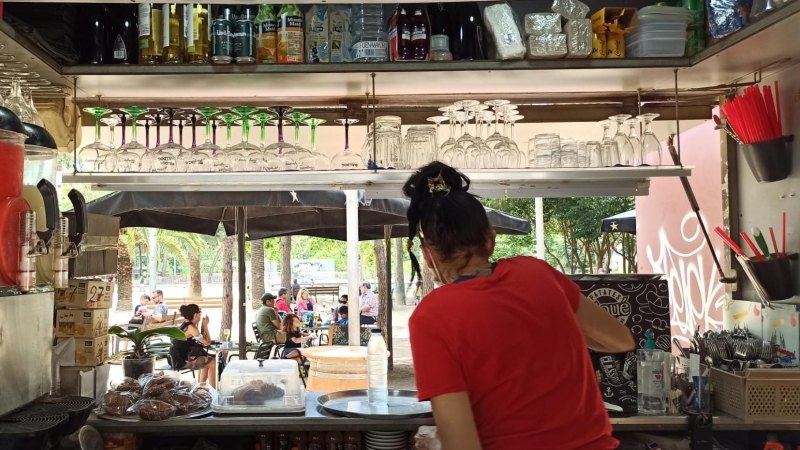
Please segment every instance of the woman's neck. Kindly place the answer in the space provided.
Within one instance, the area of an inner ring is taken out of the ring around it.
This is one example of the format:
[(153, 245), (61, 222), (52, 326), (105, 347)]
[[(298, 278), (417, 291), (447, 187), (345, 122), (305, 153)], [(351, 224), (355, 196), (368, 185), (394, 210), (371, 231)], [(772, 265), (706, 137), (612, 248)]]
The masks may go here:
[(444, 267), (439, 266), (440, 274), (444, 279), (440, 281), (446, 283), (452, 283), (461, 277), (468, 276), (487, 276), (491, 274), (492, 270), (492, 263), (485, 259), (478, 257), (472, 257), (467, 263), (466, 265), (456, 264), (447, 265)]

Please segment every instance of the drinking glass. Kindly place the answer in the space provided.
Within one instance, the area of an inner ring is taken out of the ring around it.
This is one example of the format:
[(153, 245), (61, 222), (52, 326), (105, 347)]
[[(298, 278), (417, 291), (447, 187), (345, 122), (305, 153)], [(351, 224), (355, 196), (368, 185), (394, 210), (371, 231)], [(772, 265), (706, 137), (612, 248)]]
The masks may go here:
[(577, 161), (578, 167), (584, 168), (588, 166), (587, 147), (587, 143), (584, 141), (577, 141)]
[(227, 165), (223, 159), (224, 155), (220, 147), (213, 143), (214, 132), (212, 134), (212, 117), (220, 112), (220, 109), (211, 107), (201, 107), (194, 110), (198, 113), (202, 115), (205, 120), (206, 138), (204, 143), (196, 148), (194, 152), (194, 158), (202, 162), (196, 165), (195, 171), (214, 172), (217, 168), (217, 162), (223, 167)]
[(415, 126), (410, 127), (403, 141), (406, 155), (408, 155), (410, 167), (415, 168), (421, 167), (435, 160), (436, 150), (436, 132), (434, 127), (428, 126)]
[(659, 117), (659, 114), (651, 113), (650, 113), (637, 116), (637, 118), (643, 120), (645, 125), (645, 129), (642, 136), (643, 158), (643, 163), (650, 165), (661, 165), (662, 163), (661, 157), (662, 151), (661, 143), (652, 130), (652, 121)]
[(447, 115), (449, 122), (449, 138), (441, 144), (438, 152), (443, 162), (449, 165), (454, 165), (448, 158), (452, 157), (452, 152), (447, 153), (455, 144), (456, 140), (455, 135), (455, 125), (456, 127), (455, 113), (461, 110), (461, 107), (453, 106), (447, 106), (445, 107), (440, 107), (439, 111), (443, 112), (446, 117)]
[(236, 156), (231, 152), (232, 127), (233, 123), (241, 117), (233, 112), (229, 112), (217, 116), (224, 121), (226, 125), (227, 134), (226, 135), (226, 147), (217, 154), (214, 161), (216, 172), (228, 172), (232, 171)]
[(597, 168), (604, 167), (603, 155), (601, 148), (601, 143), (598, 141), (587, 141), (586, 144), (586, 166), (588, 167)]
[[(187, 153), (184, 147), (174, 142), (173, 129), (175, 114), (181, 111), (174, 108), (167, 108), (163, 111), (169, 120), (169, 135), (168, 142), (155, 148), (153, 164), (151, 170), (152, 172), (163, 173), (172, 173), (177, 171), (178, 167), (178, 156), (183, 153)], [(160, 131), (157, 131), (157, 143), (160, 143)]]
[(605, 167), (610, 167), (620, 164), (620, 156), (619, 147), (617, 141), (611, 136), (610, 129), (612, 122), (609, 120), (604, 120), (598, 123), (603, 127), (604, 132), (602, 141), (601, 142), (601, 151), (603, 156), (602, 159)]
[[(120, 109), (131, 116), (132, 125), (131, 138), (130, 142), (122, 145), (117, 153), (117, 172), (136, 172), (140, 170), (141, 162), (141, 156), (146, 151), (146, 147), (137, 142), (137, 118), (148, 111), (146, 108), (132, 106)], [(124, 126), (123, 128), (123, 136), (124, 134)]]
[(100, 118), (105, 115), (111, 112), (109, 109), (97, 107), (91, 108), (84, 108), (84, 111), (94, 116), (95, 120), (95, 142), (82, 148), (78, 155), (78, 170), (82, 172), (97, 172), (101, 171), (100, 165), (107, 156), (112, 153), (112, 149), (108, 146), (102, 143), (100, 137), (101, 125)]
[(633, 165), (638, 166), (643, 164), (643, 150), (642, 143), (639, 137), (639, 133), (638, 126), (641, 120), (637, 119), (628, 119), (625, 123), (629, 128), (629, 133), (628, 137), (633, 149), (634, 154)]
[(98, 161), (98, 170), (108, 172), (113, 172), (116, 168), (116, 156), (114, 131), (116, 126), (121, 122), (120, 115), (113, 114), (108, 117), (100, 119), (101, 122), (107, 125), (110, 131), (110, 136), (109, 147), (111, 150), (105, 157)]
[(288, 165), (293, 169), (300, 170), (299, 160), (305, 157), (311, 156), (311, 152), (307, 149), (301, 146), (300, 141), (300, 126), (303, 121), (311, 117), (310, 114), (299, 112), (290, 112), (284, 116), (293, 122), (295, 131), (295, 141), (294, 148), (284, 152), (284, 156)]
[(343, 151), (335, 155), (334, 156), (331, 161), (331, 170), (347, 170), (364, 169), (364, 164), (363, 159), (357, 154), (351, 151), (349, 145), (349, 126), (358, 122), (358, 119), (352, 119), (344, 118), (342, 119), (336, 119), (335, 122), (343, 125), (345, 130), (345, 146)]
[(573, 168), (578, 167), (577, 156), (577, 142), (573, 139), (561, 139), (559, 152), (560, 162), (560, 167), (567, 168)]
[(449, 120), (449, 117), (441, 115), (443, 116), (433, 116), (426, 119), (427, 121), (435, 123), (436, 134), (435, 139), (436, 137), (436, 149), (434, 157), (434, 160), (438, 160), (441, 156), (440, 148), (438, 143), (440, 142), (440, 136), (439, 132), (441, 123)]
[(401, 120), (400, 116), (387, 115), (375, 117), (372, 128), (366, 137), (361, 152), (362, 161), (367, 161), (367, 168), (390, 168), (399, 169), (410, 168), (409, 162), (407, 156), (404, 152), (402, 141)]
[(242, 142), (236, 145), (231, 148), (231, 155), (233, 167), (233, 171), (239, 172), (258, 171), (263, 171), (263, 154), (259, 147), (249, 142), (249, 134), (251, 123), (250, 116), (254, 113), (258, 111), (258, 108), (247, 106), (239, 106), (231, 108), (232, 111), (241, 117), (242, 131)]
[(618, 115), (610, 116), (609, 119), (615, 121), (617, 124), (617, 129), (613, 139), (616, 141), (620, 157), (620, 164), (630, 166), (634, 165), (635, 156), (633, 147), (624, 130), (624, 122), (632, 116), (625, 114), (620, 114)]
[(303, 157), (298, 161), (298, 163), (300, 170), (330, 170), (330, 162), (327, 157), (318, 152), (316, 148), (316, 131), (318, 126), (324, 124), (326, 121), (322, 119), (312, 118), (308, 118), (302, 122), (311, 128), (311, 145), (310, 154)]
[(277, 106), (268, 109), (275, 114), (276, 118), (275, 122), (278, 129), (278, 142), (268, 145), (265, 150), (265, 167), (267, 171), (297, 170), (296, 164), (287, 164), (287, 160), (285, 154), (294, 149), (293, 145), (284, 142), (283, 128), (286, 123), (283, 119), (284, 115), (292, 110), (286, 106)]
[(533, 139), (529, 140), (528, 146), (529, 160), (529, 167), (542, 168), (559, 167), (553, 164), (554, 161), (553, 154), (558, 152), (560, 145), (560, 138), (558, 134), (550, 133), (536, 134)]
[(254, 115), (252, 117), (257, 120), (260, 126), (260, 148), (263, 154), (267, 146), (266, 139), (266, 126), (269, 121), (275, 117), (273, 114), (265, 113), (261, 112)]

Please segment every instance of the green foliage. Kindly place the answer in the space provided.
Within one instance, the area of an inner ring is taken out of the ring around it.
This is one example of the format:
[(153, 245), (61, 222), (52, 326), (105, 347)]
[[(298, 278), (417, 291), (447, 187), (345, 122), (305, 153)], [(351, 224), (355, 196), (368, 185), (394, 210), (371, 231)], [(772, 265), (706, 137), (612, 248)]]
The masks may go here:
[(132, 343), (132, 348), (127, 352), (123, 353), (126, 359), (144, 359), (153, 356), (147, 350), (147, 345), (150, 340), (157, 337), (167, 337), (176, 340), (186, 341), (186, 337), (183, 331), (176, 327), (165, 327), (147, 330), (142, 330), (138, 328), (129, 331), (118, 326), (113, 326), (109, 328), (109, 333), (117, 336), (121, 339), (126, 339)]

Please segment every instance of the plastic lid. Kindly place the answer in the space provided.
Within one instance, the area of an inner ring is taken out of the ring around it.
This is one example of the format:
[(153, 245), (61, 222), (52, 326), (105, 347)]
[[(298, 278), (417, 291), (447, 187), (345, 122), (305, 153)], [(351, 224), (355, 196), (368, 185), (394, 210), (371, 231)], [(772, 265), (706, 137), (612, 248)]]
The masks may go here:
[(381, 333), (381, 328), (373, 328), (371, 331), (373, 334), (380, 333)]
[(0, 107), (0, 129), (22, 134), (26, 133), (25, 129), (21, 121), (17, 115), (12, 111), (4, 107)]
[(654, 333), (649, 329), (645, 332), (646, 340), (646, 341), (644, 345), (644, 349), (648, 350), (652, 350), (656, 349), (655, 343), (654, 340)]
[(441, 49), (449, 51), (449, 36), (442, 34), (439, 34), (431, 36), (431, 51)]
[(45, 128), (29, 123), (23, 123), (25, 133), (28, 137), (25, 141), (25, 145), (32, 145), (57, 150), (57, 146), (55, 141), (51, 134)]
[(657, 6), (650, 6), (640, 9), (637, 14), (639, 23), (643, 24), (651, 22), (680, 20), (689, 23), (694, 15), (694, 13), (688, 9), (683, 7)]

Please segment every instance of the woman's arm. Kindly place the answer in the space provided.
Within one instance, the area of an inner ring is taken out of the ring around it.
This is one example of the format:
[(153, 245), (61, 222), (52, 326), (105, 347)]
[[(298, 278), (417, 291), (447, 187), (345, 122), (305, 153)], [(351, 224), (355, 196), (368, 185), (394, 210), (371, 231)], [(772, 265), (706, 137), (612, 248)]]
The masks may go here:
[(586, 297), (581, 294), (576, 316), (580, 327), (583, 333), (588, 347), (593, 350), (605, 353), (620, 353), (635, 349), (635, 342), (629, 329), (615, 317)]
[(438, 436), (442, 444), (442, 450), (481, 450), (482, 448), (472, 412), (470, 401), (467, 392), (456, 392), (433, 397), (431, 401), (434, 417), (438, 430)]
[(209, 332), (207, 323), (203, 323), (202, 326), (202, 338), (196, 341), (206, 346), (210, 346), (212, 342), (210, 335), (210, 332)]

